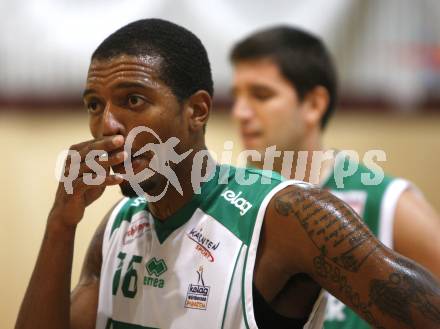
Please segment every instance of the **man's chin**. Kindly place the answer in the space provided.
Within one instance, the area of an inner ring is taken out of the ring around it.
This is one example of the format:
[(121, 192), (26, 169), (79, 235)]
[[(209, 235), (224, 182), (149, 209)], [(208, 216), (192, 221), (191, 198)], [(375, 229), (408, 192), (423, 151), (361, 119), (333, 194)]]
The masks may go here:
[(251, 135), (242, 135), (242, 137), (241, 142), (245, 149), (252, 150), (260, 150), (265, 148), (265, 143), (266, 141), (263, 134), (253, 134)]

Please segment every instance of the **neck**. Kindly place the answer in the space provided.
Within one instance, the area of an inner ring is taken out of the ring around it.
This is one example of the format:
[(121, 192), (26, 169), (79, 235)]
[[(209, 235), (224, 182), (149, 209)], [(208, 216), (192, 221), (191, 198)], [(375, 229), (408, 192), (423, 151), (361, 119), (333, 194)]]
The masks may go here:
[[(180, 185), (182, 194), (170, 182), (164, 196), (158, 200), (153, 202), (149, 202), (149, 210), (154, 216), (160, 220), (165, 220), (176, 212), (187, 203), (190, 201), (194, 194), (194, 190), (201, 184), (210, 167), (216, 162), (211, 158), (204, 157), (200, 165), (201, 171), (200, 173), (192, 173), (194, 161), (201, 161), (194, 156), (200, 151), (208, 151), (204, 143), (200, 147), (194, 148), (192, 152), (181, 162), (176, 165), (171, 167), (177, 178)], [(159, 195), (166, 187), (168, 180), (163, 177), (157, 189)], [(198, 166), (194, 165), (194, 169)]]

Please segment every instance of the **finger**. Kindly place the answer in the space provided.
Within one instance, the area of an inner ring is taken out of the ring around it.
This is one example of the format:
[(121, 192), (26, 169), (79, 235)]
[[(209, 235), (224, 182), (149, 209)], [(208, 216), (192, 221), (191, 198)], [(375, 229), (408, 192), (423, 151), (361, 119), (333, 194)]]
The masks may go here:
[[(79, 167), (81, 162), (86, 160), (87, 156), (90, 152), (98, 150), (102, 150), (102, 156), (101, 160), (104, 161), (110, 156), (114, 153), (118, 153), (117, 149), (123, 146), (124, 138), (122, 135), (116, 135), (114, 136), (107, 136), (100, 139), (95, 140), (91, 140), (77, 144), (71, 146), (68, 153), (64, 166), (64, 176), (68, 176), (73, 167), (75, 171), (80, 169)], [(85, 169), (84, 172), (88, 172)]]
[(104, 184), (106, 185), (104, 186), (117, 185), (121, 184), (124, 180), (124, 179), (121, 175), (117, 174), (113, 174), (115, 175), (108, 175), (105, 180)]
[(79, 194), (83, 193), (88, 190), (95, 188), (101, 188), (106, 186), (115, 185), (122, 183), (124, 179), (123, 179), (121, 175), (117, 174), (101, 176), (94, 174), (90, 174), (90, 179), (89, 176), (84, 176), (80, 177), (73, 182), (73, 188), (74, 194)]
[(102, 138), (94, 140), (91, 142), (83, 144), (81, 149), (77, 151), (79, 151), (82, 160), (84, 161), (88, 153), (92, 150), (103, 150), (107, 152), (113, 151), (118, 149), (122, 147), (124, 143), (124, 136), (120, 135), (115, 135), (113, 136), (106, 136)]
[(79, 175), (83, 175), (85, 173), (95, 173), (99, 174), (104, 175), (109, 172), (110, 167), (124, 162), (128, 157), (128, 153), (124, 151), (120, 151), (111, 155), (108, 160), (104, 157), (97, 157), (89, 156), (91, 157), (86, 156), (86, 161), (80, 163)]

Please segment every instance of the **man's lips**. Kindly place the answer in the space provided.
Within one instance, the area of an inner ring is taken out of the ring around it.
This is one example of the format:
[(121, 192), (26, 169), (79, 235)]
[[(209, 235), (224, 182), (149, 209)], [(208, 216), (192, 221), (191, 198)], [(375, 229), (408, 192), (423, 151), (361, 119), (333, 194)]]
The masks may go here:
[(133, 171), (136, 175), (136, 173), (141, 171), (145, 168), (148, 167), (151, 159), (151, 156), (149, 156), (148, 152), (141, 154), (137, 156), (132, 156), (137, 152), (132, 152), (132, 154), (131, 158), (125, 161), (127, 163), (125, 167), (124, 162), (114, 166), (112, 166), (112, 169), (114, 173), (122, 174), (126, 174), (126, 169), (125, 171), (126, 166), (132, 168)]
[(260, 131), (243, 131), (242, 129), (241, 134), (242, 138), (246, 140), (251, 139), (253, 139), (262, 137), (263, 133)]

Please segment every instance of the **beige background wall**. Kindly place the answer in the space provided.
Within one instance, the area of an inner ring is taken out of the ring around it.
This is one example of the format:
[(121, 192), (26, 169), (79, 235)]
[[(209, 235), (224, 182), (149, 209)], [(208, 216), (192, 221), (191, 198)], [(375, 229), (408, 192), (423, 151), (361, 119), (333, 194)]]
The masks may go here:
[[(0, 206), (2, 219), (0, 226), (0, 328), (12, 328), (22, 298), (35, 261), (44, 230), (46, 217), (53, 201), (54, 192), (57, 184), (54, 177), (54, 168), (57, 155), (61, 150), (79, 141), (90, 139), (86, 115), (83, 110), (78, 110), (79, 114), (61, 115), (33, 113), (21, 116), (0, 114), (1, 149), (2, 153), (0, 165)], [(410, 179), (424, 191), (426, 196), (439, 211), (440, 207), (440, 194), (438, 186), (440, 182), (440, 116), (418, 116), (368, 115), (340, 114), (331, 123), (325, 136), (325, 144), (329, 147), (358, 150), (361, 154), (370, 149), (382, 149), (386, 151), (388, 161), (382, 165), (388, 172)], [(83, 257), (90, 238), (97, 224), (109, 207), (120, 198), (118, 187), (111, 187), (96, 203), (89, 207), (77, 233), (73, 274), (73, 283), (77, 281)], [(209, 125), (207, 134), (208, 146), (220, 154), (223, 147), (223, 141), (227, 139), (235, 141), (239, 152), (236, 132), (226, 115), (214, 115)], [(50, 276), (46, 280), (50, 285)]]

